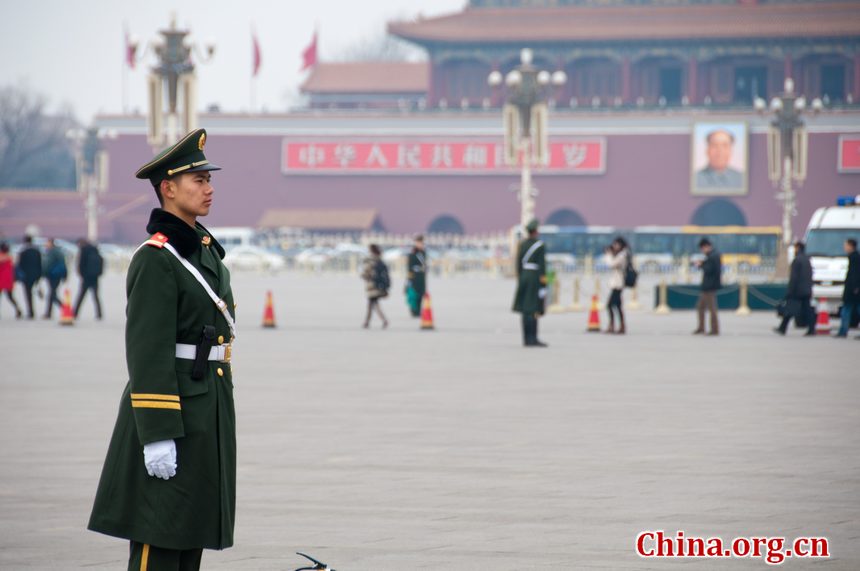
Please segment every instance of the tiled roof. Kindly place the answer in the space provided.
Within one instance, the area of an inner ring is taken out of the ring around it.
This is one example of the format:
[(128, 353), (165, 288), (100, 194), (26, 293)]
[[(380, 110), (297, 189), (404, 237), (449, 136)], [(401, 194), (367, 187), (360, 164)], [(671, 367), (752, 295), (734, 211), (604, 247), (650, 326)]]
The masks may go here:
[(428, 64), (424, 62), (354, 62), (320, 63), (314, 67), (309, 77), (301, 87), (302, 92), (311, 93), (424, 93), (428, 90), (429, 78)]
[(389, 33), (419, 43), (475, 43), (611, 41), (660, 39), (804, 38), (817, 37), (860, 37), (860, 2), (844, 2), (736, 5), (731, 4), (671, 6), (613, 6), (609, 7), (575, 6), (551, 8), (472, 8), (452, 15), (406, 22), (389, 23)]

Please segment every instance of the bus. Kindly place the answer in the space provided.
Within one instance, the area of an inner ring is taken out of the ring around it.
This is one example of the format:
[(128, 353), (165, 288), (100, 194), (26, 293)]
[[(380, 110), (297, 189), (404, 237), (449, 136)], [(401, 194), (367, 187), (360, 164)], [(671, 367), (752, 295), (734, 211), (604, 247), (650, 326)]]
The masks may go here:
[(616, 236), (621, 236), (630, 244), (634, 257), (634, 264), (646, 271), (653, 271), (673, 265), (684, 257), (697, 254), (699, 240), (706, 236), (721, 254), (724, 265), (734, 266), (744, 269), (775, 263), (779, 248), (781, 229), (774, 226), (753, 227), (739, 226), (689, 226), (643, 226), (628, 228), (605, 226), (572, 227), (542, 226), (539, 230), (551, 258), (565, 255), (578, 262), (590, 255), (597, 260)]

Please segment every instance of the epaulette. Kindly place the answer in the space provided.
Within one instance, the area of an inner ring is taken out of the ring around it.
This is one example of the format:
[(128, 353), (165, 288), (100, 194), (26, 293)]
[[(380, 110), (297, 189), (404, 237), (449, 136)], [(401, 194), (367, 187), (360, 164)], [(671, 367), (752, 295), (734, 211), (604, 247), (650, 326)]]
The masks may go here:
[(161, 249), (168, 241), (168, 237), (163, 234), (159, 232), (151, 236), (148, 240), (144, 242), (144, 245), (149, 245)]

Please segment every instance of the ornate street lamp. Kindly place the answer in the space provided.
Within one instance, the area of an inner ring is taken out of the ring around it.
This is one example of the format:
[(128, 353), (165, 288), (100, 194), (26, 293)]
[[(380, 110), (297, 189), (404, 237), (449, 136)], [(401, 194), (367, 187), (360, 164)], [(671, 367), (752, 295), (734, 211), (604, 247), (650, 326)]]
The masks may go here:
[(505, 136), (504, 155), (506, 163), (513, 166), (519, 165), (521, 169), (521, 182), (519, 193), (521, 208), (520, 224), (524, 227), (534, 216), (534, 200), (537, 193), (531, 182), (531, 167), (548, 164), (549, 155), (547, 125), (548, 115), (547, 97), (552, 87), (560, 87), (566, 83), (567, 77), (564, 71), (558, 70), (552, 73), (546, 70), (539, 70), (532, 64), (533, 54), (531, 49), (526, 48), (521, 50), (519, 65), (504, 76), (497, 69), (490, 73), (487, 80), (491, 88), (501, 88), (503, 82), (507, 89), (507, 102), (503, 109), (504, 131)]
[[(780, 184), (780, 190), (776, 196), (783, 206), (782, 228), (783, 242), (779, 255), (777, 271), (780, 274), (787, 272), (787, 250), (793, 239), (792, 217), (796, 215), (796, 194), (792, 182), (802, 185), (807, 175), (807, 133), (802, 116), (807, 107), (806, 98), (794, 93), (794, 81), (790, 78), (785, 78), (783, 93), (772, 98), (769, 105), (763, 98), (754, 99), (754, 107), (760, 114), (765, 115), (769, 109), (774, 118), (770, 125), (768, 136), (768, 175), (774, 186)], [(816, 114), (823, 109), (822, 99), (816, 98), (811, 103), (812, 112)]]
[[(184, 133), (193, 130), (197, 125), (197, 85), (192, 53), (203, 63), (211, 61), (215, 51), (215, 42), (208, 39), (202, 47), (188, 39), (189, 30), (177, 29), (174, 15), (169, 28), (160, 31), (161, 36), (149, 44), (148, 48), (154, 52), (157, 58), (157, 64), (152, 69), (148, 81), (148, 142), (154, 147), (159, 148), (176, 141), (180, 135), (177, 128), (181, 125)], [(167, 95), (167, 110), (164, 114), (164, 100), (165, 90)], [(131, 45), (132, 52), (136, 49), (136, 45)], [(166, 118), (166, 131), (164, 128)]]
[(69, 129), (65, 136), (73, 143), (76, 162), (76, 185), (78, 192), (86, 196), (87, 239), (94, 244), (98, 238), (98, 194), (103, 192), (107, 189), (108, 167), (108, 155), (102, 148), (102, 140), (116, 138), (116, 131), (93, 128), (83, 129)]

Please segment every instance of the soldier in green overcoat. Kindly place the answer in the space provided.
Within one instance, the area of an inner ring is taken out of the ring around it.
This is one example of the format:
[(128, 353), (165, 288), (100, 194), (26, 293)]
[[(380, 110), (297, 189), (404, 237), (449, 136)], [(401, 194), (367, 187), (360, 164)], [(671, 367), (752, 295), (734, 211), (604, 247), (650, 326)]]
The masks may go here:
[(151, 180), (162, 208), (153, 209), (146, 231), (151, 235), (134, 254), (127, 275), (127, 319), (125, 339), (129, 379), (120, 399), (119, 410), (88, 526), (91, 530), (131, 540), (129, 569), (153, 571), (199, 569), (203, 548), (220, 549), (232, 546), (235, 508), (236, 466), (235, 416), (230, 358), (234, 335), (234, 306), (229, 273), (221, 261), (225, 251), (196, 219), (209, 213), (213, 197), (209, 172), (220, 168), (208, 162), (203, 153), (206, 137), (205, 129), (197, 129), (142, 167), (135, 176)]
[(531, 220), (526, 227), (528, 234), (527, 238), (520, 242), (515, 261), (518, 280), (513, 307), (513, 311), (521, 313), (524, 345), (528, 347), (546, 347), (547, 345), (538, 339), (538, 317), (544, 313), (547, 280), (546, 275), (545, 248), (543, 242), (538, 239), (538, 220)]
[(424, 245), (424, 239), (422, 235), (417, 235), (414, 240), (414, 245), (412, 250), (407, 259), (407, 292), (410, 287), (414, 292), (414, 296), (417, 301), (416, 305), (410, 304), (410, 309), (413, 317), (419, 317), (423, 298), (426, 292), (426, 272), (427, 266), (426, 253)]

